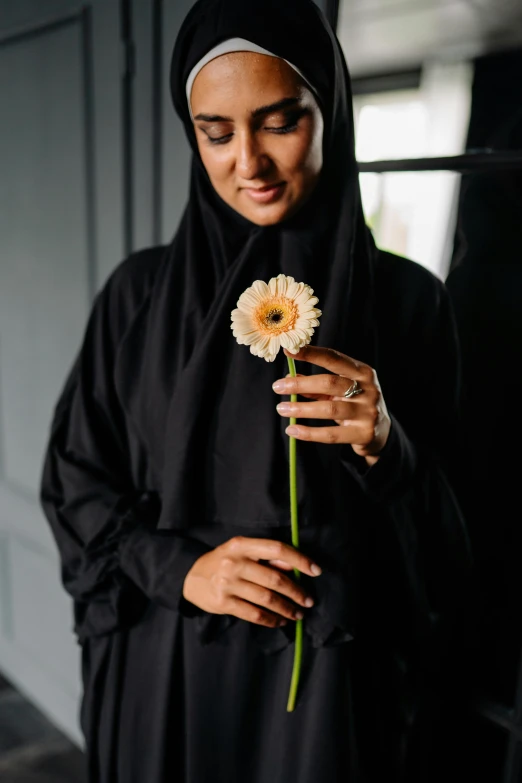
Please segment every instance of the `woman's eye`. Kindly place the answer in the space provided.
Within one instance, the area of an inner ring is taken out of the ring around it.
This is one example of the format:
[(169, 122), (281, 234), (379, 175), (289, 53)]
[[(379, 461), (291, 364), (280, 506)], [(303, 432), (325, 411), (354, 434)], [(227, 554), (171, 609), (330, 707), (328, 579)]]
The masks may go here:
[(298, 126), (296, 122), (292, 124), (289, 124), (284, 126), (276, 127), (268, 127), (265, 129), (274, 133), (281, 134), (292, 132), (296, 130)]
[[(309, 113), (307, 109), (303, 107), (296, 111), (289, 114), (288, 116), (279, 118), (279, 122), (286, 120), (286, 125), (281, 125), (265, 126), (265, 129), (271, 132), (279, 134), (291, 133), (297, 130), (299, 126), (299, 122), (303, 117)], [(274, 117), (274, 122), (277, 122), (277, 118)]]
[[(291, 121), (285, 125), (279, 126), (265, 126), (264, 130), (277, 134), (284, 134), (293, 132), (298, 129), (298, 121), (303, 112), (296, 117), (292, 117)], [(213, 136), (209, 135), (208, 131), (203, 131), (206, 133), (209, 143), (213, 145), (224, 144), (228, 143), (235, 133), (231, 133), (221, 136)]]
[(228, 142), (232, 136), (234, 134), (228, 134), (228, 135), (220, 137), (214, 137), (208, 136), (208, 139), (211, 144), (223, 144)]

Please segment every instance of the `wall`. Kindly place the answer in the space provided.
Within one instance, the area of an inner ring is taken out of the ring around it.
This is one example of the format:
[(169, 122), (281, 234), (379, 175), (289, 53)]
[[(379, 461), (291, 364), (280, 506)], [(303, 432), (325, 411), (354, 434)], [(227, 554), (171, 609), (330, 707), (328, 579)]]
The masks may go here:
[(71, 602), (61, 587), (58, 554), (38, 502), (39, 477), (52, 409), (81, 337), (94, 293), (123, 251), (122, 216), (123, 201), (119, 27), (119, 3), (100, 0), (80, 3), (73, 0), (18, 0), (16, 4), (3, 0), (0, 4), (0, 102), (4, 108), (0, 130), (2, 173), (0, 184), (0, 669), (53, 720), (74, 739), (80, 740), (77, 717), (80, 690), (79, 651), (73, 636)]

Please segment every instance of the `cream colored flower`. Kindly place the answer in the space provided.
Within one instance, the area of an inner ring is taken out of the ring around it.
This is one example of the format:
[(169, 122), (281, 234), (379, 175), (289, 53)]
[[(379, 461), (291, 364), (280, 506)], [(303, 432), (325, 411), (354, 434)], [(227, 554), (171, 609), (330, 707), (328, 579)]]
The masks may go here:
[(282, 346), (295, 355), (305, 345), (310, 342), (321, 311), (314, 306), (318, 301), (310, 287), (303, 283), (296, 283), (293, 277), (281, 274), (266, 283), (257, 279), (240, 297), (237, 303), (237, 309), (233, 310), (231, 316), (231, 327), (238, 344), (250, 345), (251, 354), (262, 357), (269, 362), (274, 360)]

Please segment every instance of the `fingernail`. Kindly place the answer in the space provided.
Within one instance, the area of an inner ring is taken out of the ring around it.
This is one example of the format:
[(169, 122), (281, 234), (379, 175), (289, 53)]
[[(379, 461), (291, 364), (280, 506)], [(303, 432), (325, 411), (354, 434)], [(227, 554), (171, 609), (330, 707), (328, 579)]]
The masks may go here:
[(286, 402), (281, 402), (283, 403), (279, 403), (276, 407), (277, 411), (282, 414), (286, 414), (291, 412), (291, 404)]
[(296, 436), (300, 433), (299, 432), (298, 428), (293, 426), (288, 426), (285, 431), (287, 435), (292, 436)]
[(303, 619), (304, 615), (305, 614), (301, 611), (297, 611), (294, 616), (295, 616), (295, 619), (299, 620)]
[(322, 572), (322, 570), (318, 565), (314, 564), (311, 566), (311, 570), (314, 575), (320, 575)]
[(308, 608), (312, 607), (314, 604), (313, 598), (309, 597), (305, 599), (305, 606)]
[(284, 620), (279, 621), (279, 626), (285, 626), (287, 624), (287, 620), (286, 619), (282, 619)]
[(279, 392), (281, 392), (285, 390), (286, 386), (286, 384), (284, 380), (279, 380), (274, 383), (272, 387), (274, 391)]

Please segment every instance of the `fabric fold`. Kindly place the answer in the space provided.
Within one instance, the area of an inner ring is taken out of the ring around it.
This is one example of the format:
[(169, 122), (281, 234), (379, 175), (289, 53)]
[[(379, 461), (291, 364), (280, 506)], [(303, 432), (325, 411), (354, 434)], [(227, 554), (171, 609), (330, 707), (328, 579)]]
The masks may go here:
[(382, 502), (398, 496), (410, 486), (415, 477), (418, 464), (418, 454), (415, 446), (395, 416), (389, 411), (391, 426), (387, 442), (380, 454), (377, 463), (369, 467), (364, 458), (357, 456), (349, 444), (340, 447), (340, 455), (342, 464), (366, 495), (376, 502)]
[[(328, 647), (350, 642), (354, 637), (348, 628), (337, 625), (333, 616), (323, 609), (314, 607), (307, 611), (303, 623), (303, 627), (305, 635), (305, 646), (308, 640), (313, 648)], [(287, 625), (279, 628), (271, 628), (257, 624), (251, 623), (251, 631), (253, 640), (266, 654), (277, 653), (295, 642), (296, 622), (290, 619)], [(237, 624), (245, 621), (231, 615), (218, 615), (207, 613), (195, 618), (196, 631), (201, 644), (210, 644), (226, 633), (232, 633)]]

